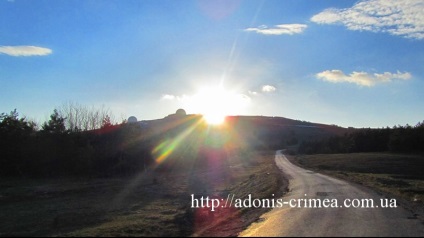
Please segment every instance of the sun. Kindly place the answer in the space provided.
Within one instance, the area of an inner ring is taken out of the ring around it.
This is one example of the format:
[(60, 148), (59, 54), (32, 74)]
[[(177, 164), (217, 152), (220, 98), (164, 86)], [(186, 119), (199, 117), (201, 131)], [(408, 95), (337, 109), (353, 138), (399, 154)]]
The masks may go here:
[(224, 113), (218, 112), (206, 112), (208, 113), (203, 113), (203, 117), (206, 121), (208, 124), (217, 125), (222, 124), (225, 120), (226, 115)]
[(188, 106), (191, 110), (196, 111), (203, 115), (204, 118), (208, 124), (217, 125), (222, 124), (225, 120), (226, 116), (230, 115), (234, 115), (239, 113), (243, 113), (243, 110), (246, 106), (249, 100), (247, 96), (228, 90), (221, 86), (210, 87), (204, 87), (198, 90), (198, 91), (191, 99)]

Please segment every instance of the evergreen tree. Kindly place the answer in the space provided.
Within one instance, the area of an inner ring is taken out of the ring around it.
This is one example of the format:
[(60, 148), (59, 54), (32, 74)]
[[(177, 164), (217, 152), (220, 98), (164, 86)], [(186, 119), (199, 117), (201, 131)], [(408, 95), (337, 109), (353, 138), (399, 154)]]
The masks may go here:
[(59, 134), (64, 133), (66, 132), (65, 123), (65, 118), (64, 118), (60, 115), (56, 109), (55, 108), (53, 114), (51, 114), (50, 119), (49, 121), (44, 123), (42, 127), (42, 131), (53, 134)]
[(17, 175), (24, 176), (24, 171), (26, 163), (28, 156), (27, 149), (31, 143), (31, 137), (35, 131), (35, 123), (29, 122), (24, 118), (19, 118), (19, 115), (16, 110), (16, 109), (8, 114), (4, 113), (0, 114), (0, 149), (1, 153), (0, 160), (0, 177), (3, 175)]

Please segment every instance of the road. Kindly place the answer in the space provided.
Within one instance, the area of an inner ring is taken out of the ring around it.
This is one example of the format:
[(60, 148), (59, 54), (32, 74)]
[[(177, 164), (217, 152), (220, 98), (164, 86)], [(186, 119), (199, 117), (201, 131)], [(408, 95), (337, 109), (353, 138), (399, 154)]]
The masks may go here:
[[(239, 235), (242, 236), (420, 236), (424, 236), (424, 226), (419, 219), (414, 219), (413, 214), (399, 206), (396, 208), (323, 208), (313, 208), (297, 207), (293, 208), (285, 204), (280, 208), (275, 208), (261, 217), (261, 222), (254, 223)], [(370, 190), (351, 184), (347, 182), (307, 170), (298, 167), (288, 161), (281, 151), (277, 151), (275, 159), (278, 166), (289, 180), (289, 192), (282, 198), (285, 203), (293, 199), (322, 199), (328, 198), (331, 201), (338, 200), (338, 206), (343, 206), (345, 199), (374, 199), (375, 206), (379, 206), (382, 196)]]

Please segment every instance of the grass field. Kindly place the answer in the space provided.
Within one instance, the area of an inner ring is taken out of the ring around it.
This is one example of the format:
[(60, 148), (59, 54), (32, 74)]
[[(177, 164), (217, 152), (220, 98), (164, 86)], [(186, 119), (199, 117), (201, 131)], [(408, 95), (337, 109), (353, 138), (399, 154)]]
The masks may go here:
[(292, 162), (306, 168), (366, 186), (383, 194), (397, 198), (406, 203), (405, 205), (419, 213), (423, 213), (424, 197), (424, 156), (383, 153), (354, 153), (350, 154), (330, 154), (304, 155), (286, 156)]
[(206, 213), (198, 209), (191, 209), (191, 194), (198, 196), (215, 196), (226, 197), (228, 193), (235, 194), (239, 199), (251, 193), (257, 198), (269, 197), (273, 194), (282, 195), (287, 184), (274, 164), (274, 152), (257, 152), (242, 156), (232, 155), (227, 164), (212, 168), (170, 173), (160, 172), (145, 172), (133, 178), (100, 179), (20, 180), (14, 179), (0, 180), (0, 236), (187, 236), (191, 235), (198, 236), (235, 236), (251, 223), (256, 221), (265, 209), (226, 210), (222, 209), (213, 213)]

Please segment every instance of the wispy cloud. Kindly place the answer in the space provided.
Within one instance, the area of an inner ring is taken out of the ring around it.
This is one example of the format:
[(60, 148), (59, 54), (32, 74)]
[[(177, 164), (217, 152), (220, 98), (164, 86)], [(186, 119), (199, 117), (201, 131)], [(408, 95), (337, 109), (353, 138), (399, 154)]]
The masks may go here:
[(413, 76), (408, 72), (402, 73), (398, 71), (395, 73), (385, 72), (381, 74), (376, 73), (372, 74), (364, 72), (353, 72), (349, 75), (346, 75), (343, 71), (339, 70), (327, 70), (316, 74), (316, 77), (321, 80), (333, 83), (353, 83), (362, 86), (372, 87), (379, 83), (386, 83), (390, 82), (395, 79), (400, 80), (408, 80)]
[(421, 0), (365, 0), (357, 3), (350, 8), (338, 9), (333, 8), (325, 10), (311, 18), (311, 21), (321, 24), (343, 24), (350, 30), (368, 31), (377, 32), (386, 32), (393, 35), (416, 39), (424, 40), (424, 2)]
[(34, 46), (0, 46), (0, 54), (5, 54), (11, 56), (43, 56), (48, 55), (52, 53), (52, 50), (47, 48), (40, 47)]
[(260, 26), (256, 28), (248, 28), (244, 30), (250, 32), (255, 32), (260, 34), (269, 35), (281, 35), (285, 34), (289, 35), (298, 34), (302, 33), (307, 27), (307, 25), (301, 24), (280, 24), (270, 28), (265, 25)]
[(272, 92), (276, 91), (276, 87), (275, 87), (271, 85), (265, 85), (263, 86), (262, 87), (262, 91), (265, 92)]

